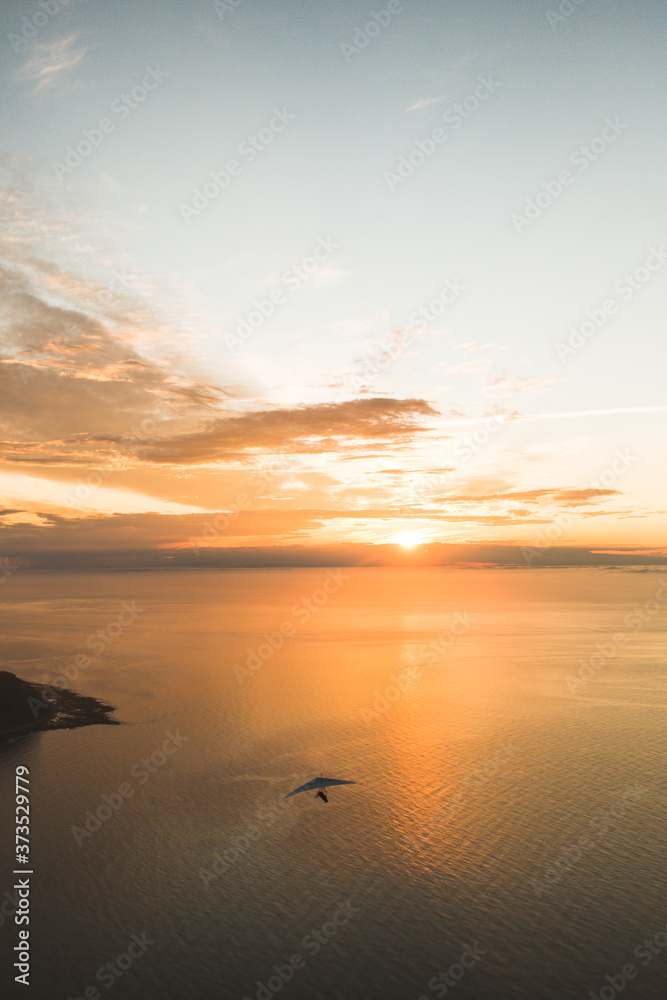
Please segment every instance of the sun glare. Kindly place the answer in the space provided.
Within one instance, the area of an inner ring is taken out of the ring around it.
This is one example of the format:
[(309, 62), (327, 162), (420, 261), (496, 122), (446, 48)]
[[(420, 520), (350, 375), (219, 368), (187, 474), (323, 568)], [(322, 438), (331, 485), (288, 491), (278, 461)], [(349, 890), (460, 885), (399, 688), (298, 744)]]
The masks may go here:
[(412, 548), (420, 544), (422, 537), (422, 532), (418, 531), (406, 531), (397, 535), (393, 540), (396, 543), (407, 548)]

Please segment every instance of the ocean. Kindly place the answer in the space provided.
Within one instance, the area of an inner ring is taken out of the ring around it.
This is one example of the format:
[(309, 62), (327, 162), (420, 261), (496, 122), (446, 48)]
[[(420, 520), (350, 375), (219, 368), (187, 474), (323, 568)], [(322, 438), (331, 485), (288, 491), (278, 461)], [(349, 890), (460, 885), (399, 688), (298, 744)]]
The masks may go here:
[[(18, 570), (2, 584), (1, 668), (46, 685), (61, 683), (114, 705), (120, 725), (28, 734), (0, 745), (0, 932), (2, 995), (51, 1000), (110, 997), (114, 1000), (271, 1000), (416, 1000), (437, 997), (516, 1000), (664, 999), (667, 970), (665, 739), (667, 732), (667, 574), (651, 570), (442, 568), (311, 568), (165, 572), (41, 573)], [(12, 982), (19, 927), (14, 922), (13, 796), (15, 768), (29, 768), (31, 821), (29, 923), (30, 989)], [(287, 799), (287, 793), (319, 774), (356, 783), (329, 788), (327, 804), (308, 791)]]

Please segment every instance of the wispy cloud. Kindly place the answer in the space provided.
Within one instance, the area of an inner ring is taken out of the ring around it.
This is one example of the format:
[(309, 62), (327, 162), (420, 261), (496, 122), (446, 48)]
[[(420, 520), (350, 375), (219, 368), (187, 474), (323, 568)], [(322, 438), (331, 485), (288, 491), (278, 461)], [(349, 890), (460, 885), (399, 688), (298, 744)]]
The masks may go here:
[(502, 502), (556, 505), (560, 508), (565, 507), (577, 507), (606, 500), (615, 495), (620, 495), (620, 491), (612, 489), (602, 488), (568, 489), (554, 487), (549, 489), (538, 489), (526, 491), (497, 492), (485, 494), (478, 491), (468, 494), (449, 494), (441, 498), (451, 504), (472, 504), (493, 503)]
[(447, 94), (439, 96), (420, 98), (406, 109), (406, 113), (414, 112), (423, 110), (431, 105), (435, 103), (439, 103), (450, 98)]
[(88, 50), (85, 46), (77, 45), (81, 34), (77, 32), (68, 36), (46, 43), (33, 42), (31, 55), (15, 75), (16, 82), (20, 84), (30, 84), (34, 95), (40, 98), (61, 84), (63, 76), (76, 67)]
[(525, 392), (534, 392), (546, 386), (554, 384), (555, 380), (551, 379), (535, 378), (509, 378), (502, 376), (500, 377), (488, 380), (483, 389), (484, 395), (491, 398), (515, 398), (517, 394)]
[(349, 273), (349, 271), (331, 266), (322, 266), (314, 274), (312, 278), (312, 285), (319, 287), (327, 286), (340, 283)]
[(632, 414), (641, 414), (659, 412), (667, 412), (667, 405), (662, 404), (658, 405), (635, 407), (617, 407), (605, 409), (569, 411), (565, 412), (547, 413), (528, 415), (522, 417), (523, 420), (554, 419), (589, 416), (619, 415)]

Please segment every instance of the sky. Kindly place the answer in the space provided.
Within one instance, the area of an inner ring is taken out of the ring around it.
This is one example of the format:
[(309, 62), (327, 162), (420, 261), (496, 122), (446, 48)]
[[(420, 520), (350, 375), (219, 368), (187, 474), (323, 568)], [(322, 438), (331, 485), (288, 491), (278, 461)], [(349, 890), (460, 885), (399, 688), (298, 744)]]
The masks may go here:
[(7, 1), (2, 14), (1, 266), (2, 270), (0, 557), (36, 565), (165, 565), (322, 559), (402, 559), (543, 564), (545, 560), (658, 562), (665, 558), (665, 476), (664, 305), (667, 282), (662, 65), (666, 12), (661, 2), (472, 0), (309, 3), (254, 0), (104, 4), (89, 0)]

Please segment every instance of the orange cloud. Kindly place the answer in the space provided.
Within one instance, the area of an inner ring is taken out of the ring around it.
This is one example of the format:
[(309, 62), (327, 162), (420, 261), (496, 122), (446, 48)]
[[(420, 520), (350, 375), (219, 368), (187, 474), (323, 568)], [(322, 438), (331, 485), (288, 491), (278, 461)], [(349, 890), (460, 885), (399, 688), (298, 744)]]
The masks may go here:
[(337, 403), (331, 403), (255, 412), (236, 417), (220, 417), (200, 431), (177, 437), (152, 439), (140, 443), (136, 450), (137, 456), (144, 461), (182, 463), (214, 461), (227, 457), (235, 457), (250, 449), (276, 449), (288, 447), (293, 452), (336, 451), (339, 439), (409, 439), (423, 429), (417, 421), (424, 417), (438, 417), (437, 412), (426, 401), (418, 399), (399, 400), (384, 398), (366, 398)]
[(483, 493), (451, 494), (438, 498), (441, 502), (456, 503), (472, 503), (476, 504), (494, 502), (508, 502), (539, 503), (543, 502), (553, 505), (576, 507), (595, 502), (614, 495), (621, 495), (621, 491), (610, 489), (599, 489), (589, 488), (576, 490), (576, 489), (553, 488), (527, 491)]

